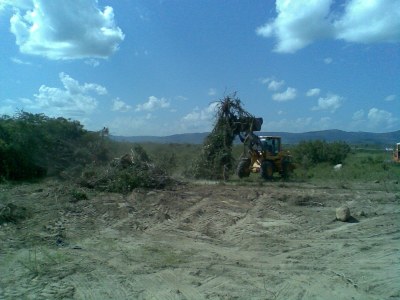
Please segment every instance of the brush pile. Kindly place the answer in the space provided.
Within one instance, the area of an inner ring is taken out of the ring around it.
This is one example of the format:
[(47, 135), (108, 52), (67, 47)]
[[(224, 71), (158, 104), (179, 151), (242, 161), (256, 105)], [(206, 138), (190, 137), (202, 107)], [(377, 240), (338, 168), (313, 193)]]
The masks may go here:
[(95, 166), (92, 170), (90, 167), (85, 170), (79, 180), (79, 184), (84, 187), (91, 188), (103, 191), (125, 193), (129, 192), (137, 188), (151, 188), (160, 189), (172, 184), (174, 181), (160, 168), (153, 163), (145, 151), (140, 145), (136, 145), (131, 151), (131, 153), (126, 154), (119, 158), (114, 159), (108, 166), (101, 169)]
[(242, 132), (246, 132), (260, 130), (261, 126), (262, 120), (258, 119), (243, 109), (240, 99), (236, 97), (236, 92), (218, 101), (216, 107), (216, 119), (213, 130), (207, 137), (204, 142), (202, 152), (194, 166), (194, 177), (199, 178), (215, 180), (226, 180), (232, 172), (235, 163), (235, 159), (232, 155), (232, 148), (235, 137)]

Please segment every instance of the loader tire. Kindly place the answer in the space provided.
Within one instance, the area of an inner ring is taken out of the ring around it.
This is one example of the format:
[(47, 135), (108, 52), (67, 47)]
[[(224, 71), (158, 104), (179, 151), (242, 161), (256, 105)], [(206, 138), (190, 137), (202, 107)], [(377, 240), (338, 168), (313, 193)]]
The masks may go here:
[(261, 164), (260, 174), (263, 179), (269, 180), (273, 178), (274, 168), (272, 162), (268, 161), (263, 161)]
[(250, 169), (251, 159), (249, 158), (242, 158), (239, 162), (237, 168), (237, 172), (236, 172), (239, 178), (248, 177), (249, 177), (250, 173)]

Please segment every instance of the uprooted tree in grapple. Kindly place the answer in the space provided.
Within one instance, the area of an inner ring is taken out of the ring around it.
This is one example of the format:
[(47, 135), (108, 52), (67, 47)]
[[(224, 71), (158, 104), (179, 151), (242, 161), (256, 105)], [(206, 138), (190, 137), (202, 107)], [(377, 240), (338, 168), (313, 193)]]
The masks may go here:
[(218, 101), (216, 105), (216, 119), (213, 130), (206, 138), (204, 142), (202, 152), (195, 164), (193, 174), (195, 178), (214, 179), (226, 179), (233, 168), (235, 159), (232, 155), (232, 147), (235, 136), (242, 132), (246, 132), (260, 130), (262, 119), (255, 117), (243, 109), (240, 99), (236, 97), (236, 92)]

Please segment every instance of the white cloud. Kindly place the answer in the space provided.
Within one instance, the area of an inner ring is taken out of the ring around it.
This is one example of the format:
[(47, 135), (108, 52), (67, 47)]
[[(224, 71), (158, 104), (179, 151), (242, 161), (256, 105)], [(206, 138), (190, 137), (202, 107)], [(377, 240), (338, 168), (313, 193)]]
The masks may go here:
[(288, 119), (284, 118), (280, 119), (277, 121), (269, 121), (268, 120), (266, 124), (264, 124), (265, 128), (268, 128), (268, 131), (282, 131), (283, 127), (285, 131), (292, 132), (304, 132), (309, 130), (312, 128), (316, 128), (313, 124), (313, 120), (310, 116), (305, 118)]
[(25, 61), (22, 60), (14, 57), (13, 58), (12, 56), (11, 61), (17, 64), (24, 65), (32, 65), (32, 63)]
[[(272, 21), (267, 23), (256, 30), (257, 34), (264, 37), (275, 37), (277, 41), (274, 51), (282, 53), (293, 53), (303, 48), (317, 40), (326, 38), (339, 39), (349, 42), (363, 43), (400, 42), (400, 1), (386, 0), (350, 0), (345, 3), (343, 12), (332, 11), (334, 0), (277, 0), (276, 5), (277, 17)], [(330, 63), (331, 59), (328, 58), (324, 63)]]
[(124, 40), (124, 35), (121, 29), (115, 25), (113, 7), (106, 6), (102, 12), (98, 7), (98, 2), (94, 0), (64, 1), (30, 0), (30, 8), (27, 8), (28, 1), (23, 1), (13, 4), (16, 9), (14, 15), (10, 18), (11, 32), (16, 36), (16, 43), (22, 53), (43, 56), (50, 59), (74, 59), (95, 57), (100, 58), (106, 58), (116, 51), (119, 44)]
[(92, 92), (99, 95), (105, 95), (107, 92), (106, 88), (94, 83), (86, 83), (80, 86), (79, 82), (64, 73), (60, 73), (59, 76), (64, 88), (65, 89), (50, 87), (43, 85), (39, 88), (39, 92), (34, 95), (34, 99), (28, 107), (28, 108), (44, 110), (50, 115), (81, 116), (92, 112), (97, 106), (98, 102), (91, 94)]
[(325, 64), (331, 64), (333, 61), (333, 59), (329, 57), (328, 57), (323, 60)]
[(341, 19), (337, 20), (334, 24), (336, 31), (336, 37), (350, 42), (365, 43), (388, 42), (400, 42), (400, 1), (386, 0), (351, 0), (346, 5), (344, 14)]
[(355, 121), (359, 121), (363, 120), (365, 113), (363, 109), (356, 111), (353, 115), (352, 119)]
[(218, 102), (214, 102), (202, 109), (197, 107), (193, 109), (193, 111), (187, 114), (182, 118), (177, 126), (179, 131), (184, 132), (201, 132), (210, 131), (212, 126), (213, 121), (217, 111)]
[(279, 81), (273, 80), (271, 80), (268, 85), (268, 89), (272, 91), (277, 91), (283, 87), (285, 83), (283, 80)]
[(107, 89), (95, 83), (87, 83), (81, 84), (76, 80), (64, 73), (60, 73), (59, 78), (64, 88), (50, 87), (45, 85), (41, 85), (37, 93), (33, 95), (33, 99), (25, 98), (21, 98), (17, 100), (8, 100), (7, 104), (0, 108), (0, 111), (5, 111), (9, 112), (10, 107), (21, 109), (34, 112), (40, 112), (52, 117), (57, 116), (78, 119), (82, 121), (86, 119), (85, 116), (89, 115), (97, 108), (98, 102), (95, 97), (97, 95), (103, 95), (107, 94)]
[(215, 96), (217, 94), (217, 90), (214, 88), (210, 88), (208, 92), (208, 95), (211, 96)]
[(307, 98), (308, 97), (318, 96), (320, 94), (321, 90), (318, 88), (311, 88), (313, 89), (309, 89), (306, 94)]
[(336, 111), (339, 107), (341, 107), (343, 101), (343, 97), (337, 95), (331, 94), (324, 98), (320, 97), (318, 100), (318, 105), (313, 107), (312, 110), (328, 110), (332, 112), (332, 113)]
[(376, 108), (371, 108), (366, 112), (362, 109), (357, 111), (353, 114), (351, 127), (357, 129), (361, 128), (370, 130), (383, 132), (384, 131), (396, 129), (400, 126), (400, 120), (396, 117), (390, 112)]
[(272, 91), (277, 91), (283, 87), (284, 87), (285, 83), (285, 81), (283, 80), (278, 81), (273, 78), (269, 77), (270, 78), (261, 78), (260, 81), (263, 84), (267, 85), (269, 90)]
[(277, 93), (273, 94), (272, 98), (274, 101), (283, 102), (291, 100), (297, 97), (297, 92), (295, 88), (288, 87), (285, 91), (281, 93)]
[(26, 10), (31, 8), (32, 6), (32, 0), (0, 0), (0, 11), (4, 10), (7, 7), (15, 8), (24, 9)]
[(332, 120), (330, 117), (322, 117), (318, 122), (318, 124), (319, 128), (323, 130), (326, 129), (331, 129)]
[(183, 117), (183, 120), (188, 121), (210, 121), (215, 115), (217, 109), (218, 103), (219, 102), (213, 102), (207, 107), (201, 110), (197, 107), (190, 113)]
[(145, 116), (138, 116), (122, 115), (124, 116), (119, 116), (111, 121), (109, 125), (110, 132), (116, 133), (118, 135), (132, 136), (133, 135), (154, 135), (154, 128), (150, 128), (153, 122), (148, 122)]
[(118, 98), (114, 98), (116, 99), (113, 99), (113, 105), (112, 110), (114, 111), (125, 112), (129, 111), (132, 107), (131, 106), (127, 104), (123, 101)]
[(187, 97), (180, 95), (177, 96), (173, 98), (176, 100), (182, 101), (186, 101), (189, 99)]
[(93, 67), (96, 67), (100, 65), (100, 62), (96, 59), (91, 59), (93, 58), (89, 59), (88, 59), (84, 61), (84, 63)]
[(393, 101), (397, 98), (396, 95), (392, 94), (390, 96), (389, 94), (386, 98), (385, 96), (385, 101)]
[(264, 25), (256, 30), (257, 34), (266, 37), (276, 37), (278, 42), (274, 50), (277, 52), (288, 53), (292, 53), (312, 43), (315, 39), (325, 37), (331, 35), (332, 27), (328, 19), (329, 11), (331, 4), (331, 0), (276, 0), (276, 6), (277, 16), (275, 20)]
[(167, 108), (171, 105), (170, 104), (165, 98), (160, 98), (160, 99), (154, 96), (150, 96), (148, 99), (148, 101), (142, 104), (138, 104), (136, 107), (135, 111), (153, 111), (157, 109)]
[(11, 116), (15, 114), (16, 112), (15, 101), (10, 99), (6, 99), (6, 100), (1, 101), (0, 110), (0, 116), (5, 115)]
[(390, 112), (384, 110), (380, 110), (376, 108), (371, 108), (368, 113), (367, 116), (369, 123), (370, 121), (370, 126), (375, 127), (382, 126), (386, 128), (390, 128), (399, 120), (393, 116)]

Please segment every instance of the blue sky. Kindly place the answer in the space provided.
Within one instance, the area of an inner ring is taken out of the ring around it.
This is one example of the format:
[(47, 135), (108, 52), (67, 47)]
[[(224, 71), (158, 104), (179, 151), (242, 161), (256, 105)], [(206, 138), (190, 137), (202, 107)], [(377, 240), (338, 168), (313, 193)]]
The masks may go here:
[(249, 113), (265, 118), (262, 131), (279, 131), (300, 132), (329, 129), (356, 131), (387, 132), (400, 129), (400, 0), (352, 0), (344, 1), (322, 0), (163, 0), (82, 0), (60, 1), (36, 0), (0, 0), (0, 114), (14, 115), (19, 110), (78, 120), (89, 130), (98, 130), (106, 126), (113, 135), (167, 135), (211, 130), (215, 111), (215, 101), (235, 91)]

